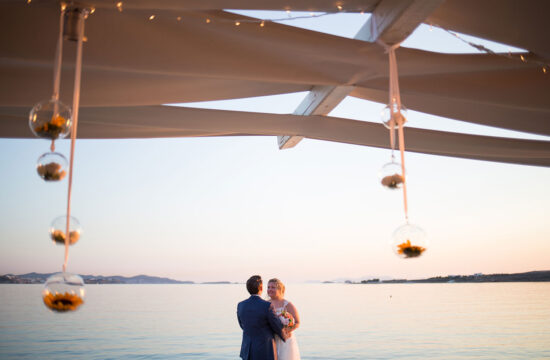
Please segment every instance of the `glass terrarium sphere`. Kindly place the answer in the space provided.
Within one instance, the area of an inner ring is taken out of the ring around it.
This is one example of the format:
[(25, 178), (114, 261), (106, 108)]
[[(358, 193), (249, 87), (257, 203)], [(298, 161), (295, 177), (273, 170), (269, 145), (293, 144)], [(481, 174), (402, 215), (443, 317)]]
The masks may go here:
[(397, 228), (392, 235), (391, 246), (396, 255), (403, 258), (416, 258), (422, 256), (427, 249), (428, 243), (426, 234), (423, 229), (415, 225), (409, 224), (408, 223)]
[(62, 154), (55, 152), (48, 152), (39, 157), (37, 161), (37, 172), (42, 179), (46, 181), (60, 181), (66, 176), (67, 172), (68, 161)]
[(51, 275), (46, 281), (42, 294), (44, 304), (52, 311), (61, 312), (76, 311), (84, 302), (85, 292), (83, 279), (78, 275), (64, 272)]
[(70, 108), (59, 100), (50, 99), (37, 103), (32, 109), (29, 115), (29, 125), (32, 131), (37, 137), (54, 140), (60, 138), (65, 138), (70, 132), (72, 121), (72, 114)]
[[(50, 229), (50, 236), (56, 244), (65, 245), (66, 220), (66, 216), (59, 216), (53, 220)], [(69, 244), (72, 245), (76, 243), (80, 238), (82, 231), (81, 226), (79, 222), (76, 218), (71, 216), (69, 224)]]
[(385, 106), (381, 113), (381, 118), (382, 122), (386, 128), (391, 129), (393, 124), (394, 129), (398, 127), (399, 123), (405, 124), (407, 120), (407, 108), (403, 105), (399, 108), (398, 103), (394, 103), (389, 105)]
[(379, 176), (381, 183), (385, 188), (393, 190), (402, 188), (405, 179), (404, 178), (401, 164), (397, 162), (393, 161), (386, 164), (381, 168), (379, 172)]

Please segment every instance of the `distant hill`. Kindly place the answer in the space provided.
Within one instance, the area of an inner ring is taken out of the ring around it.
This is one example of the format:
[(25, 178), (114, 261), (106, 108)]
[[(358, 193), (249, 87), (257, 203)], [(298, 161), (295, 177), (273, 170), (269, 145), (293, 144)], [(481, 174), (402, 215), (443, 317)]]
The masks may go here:
[[(117, 276), (87, 275), (81, 275), (81, 276), (86, 284), (194, 284), (194, 281), (180, 281), (167, 278), (157, 277), (145, 275), (139, 275), (131, 277)], [(47, 278), (54, 273), (47, 273), (45, 274), (32, 272), (27, 274), (15, 275), (12, 274), (0, 275), (0, 283), (25, 284), (40, 284), (45, 282)]]
[(408, 282), (421, 283), (455, 282), (457, 283), (476, 282), (543, 282), (550, 281), (550, 271), (531, 271), (531, 272), (507, 274), (490, 274), (486, 275), (482, 274), (449, 276), (443, 277), (434, 277), (426, 279), (416, 280), (412, 280)]
[(334, 283), (351, 282), (355, 283), (355, 282), (359, 283), (359, 282), (367, 280), (378, 279), (383, 281), (387, 280), (391, 280), (394, 279), (390, 276), (386, 275), (362, 275), (364, 276), (353, 278), (346, 278), (342, 277), (331, 279), (327, 281), (323, 281), (326, 283)]
[[(550, 281), (550, 271), (533, 271), (529, 272), (508, 274), (490, 274), (458, 275), (440, 276), (423, 279), (408, 280), (406, 279), (382, 280), (380, 279), (364, 280), (357, 282), (346, 279), (345, 283), (352, 284), (381, 284), (404, 283), (473, 283), (496, 282), (546, 282)], [(328, 281), (324, 283), (332, 283)]]

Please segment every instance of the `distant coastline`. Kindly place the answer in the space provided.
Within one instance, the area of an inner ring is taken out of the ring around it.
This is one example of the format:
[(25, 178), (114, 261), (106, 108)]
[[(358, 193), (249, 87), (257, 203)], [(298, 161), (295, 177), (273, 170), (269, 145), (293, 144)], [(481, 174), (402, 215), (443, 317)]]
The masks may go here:
[[(531, 271), (531, 272), (504, 274), (489, 274), (457, 275), (439, 276), (422, 279), (382, 279), (374, 277), (366, 277), (362, 280), (349, 280), (341, 279), (329, 281), (310, 281), (307, 283), (340, 284), (387, 284), (418, 283), (473, 283), (506, 282), (550, 282), (550, 271)], [(169, 278), (144, 275), (140, 275), (129, 277), (120, 276), (82, 275), (81, 276), (86, 284), (176, 284), (199, 285), (228, 284), (243, 284), (238, 282), (222, 281), (214, 281), (202, 282), (174, 280)], [(43, 284), (52, 273), (37, 273), (34, 272), (30, 273), (17, 275), (11, 274), (0, 275), (0, 284)]]
[[(139, 275), (131, 277), (117, 276), (87, 275), (81, 275), (81, 276), (86, 284), (233, 284), (228, 281), (204, 282), (182, 281), (167, 278), (144, 275)], [(34, 272), (30, 273), (17, 275), (11, 274), (0, 275), (0, 284), (40, 284), (45, 283), (46, 279), (53, 274), (51, 273), (37, 273)]]
[[(423, 279), (413, 279), (415, 280), (402, 279), (382, 280), (375, 278), (358, 281), (345, 280), (344, 283), (349, 284), (379, 284), (414, 283), (476, 283), (499, 282), (546, 282), (550, 281), (550, 271), (533, 271), (529, 272), (508, 274), (489, 274), (457, 275), (440, 276)], [(324, 281), (323, 283), (338, 283), (340, 282), (329, 281)]]

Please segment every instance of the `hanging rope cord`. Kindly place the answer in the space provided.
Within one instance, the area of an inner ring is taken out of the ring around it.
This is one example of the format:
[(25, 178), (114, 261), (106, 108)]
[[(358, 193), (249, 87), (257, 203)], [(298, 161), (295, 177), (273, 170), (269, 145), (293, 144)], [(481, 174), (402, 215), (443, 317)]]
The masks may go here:
[(392, 153), (392, 162), (394, 158), (395, 138), (395, 127), (397, 124), (398, 132), (398, 136), (403, 182), (403, 188), (404, 208), (405, 218), (408, 224), (408, 212), (407, 191), (405, 165), (405, 159), (404, 154), (405, 150), (404, 133), (403, 127), (406, 120), (401, 111), (401, 103), (398, 76), (398, 72), (395, 51), (400, 45), (400, 43), (395, 44), (390, 46), (379, 40), (378, 43), (384, 47), (389, 56), (389, 107), (391, 119), (390, 120), (390, 141)]
[(76, 60), (74, 85), (73, 102), (72, 108), (73, 110), (73, 122), (71, 130), (71, 136), (70, 159), (68, 183), (67, 209), (65, 245), (65, 254), (63, 266), (63, 272), (65, 272), (67, 265), (69, 252), (70, 238), (70, 224), (71, 206), (72, 184), (74, 164), (74, 160), (75, 144), (77, 135), (78, 117), (79, 110), (80, 90), (82, 59), (83, 40), (85, 17), (84, 13), (79, 13), (80, 20), (79, 21), (79, 25)]
[[(59, 33), (54, 61), (53, 87), (52, 100), (55, 100), (54, 105), (54, 115), (58, 115), (58, 104), (60, 89), (61, 63), (62, 64), (63, 41), (64, 19), (66, 7), (62, 4), (61, 8), (59, 28)], [(55, 150), (55, 139), (52, 139), (50, 149), (53, 153)]]

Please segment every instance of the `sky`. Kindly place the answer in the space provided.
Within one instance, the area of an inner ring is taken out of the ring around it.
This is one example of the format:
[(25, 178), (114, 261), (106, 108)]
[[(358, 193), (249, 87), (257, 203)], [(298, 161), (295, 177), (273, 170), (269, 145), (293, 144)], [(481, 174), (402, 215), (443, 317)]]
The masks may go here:
[[(252, 274), (279, 278), (288, 283), (312, 280), (359, 279), (372, 277), (417, 278), (440, 275), (550, 270), (550, 189), (550, 172), (548, 168), (504, 164), (412, 153), (406, 153), (410, 221), (426, 230), (429, 250), (420, 258), (410, 260), (398, 259), (389, 246), (393, 231), (404, 223), (402, 193), (385, 190), (380, 184), (377, 173), (390, 159), (390, 150), (304, 139), (294, 149), (278, 150), (276, 137), (241, 137), (116, 140), (78, 140), (76, 147), (72, 210), (83, 226), (82, 238), (70, 250), (68, 270), (74, 273), (129, 276), (144, 274), (196, 281), (244, 281)], [(54, 245), (47, 234), (51, 221), (66, 212), (67, 182), (45, 183), (36, 175), (35, 160), (49, 149), (49, 142), (38, 139), (0, 139), (0, 203), (0, 273), (55, 272), (61, 270), (64, 247)], [(292, 113), (307, 93), (184, 105), (196, 107), (280, 113)], [(410, 111), (407, 126), (497, 136), (549, 140), (545, 137), (480, 126)], [(289, 21), (289, 25), (353, 37), (368, 15), (339, 14), (309, 20)], [(423, 26), (401, 45), (445, 52), (471, 52), (470, 48), (449, 34)], [(377, 122), (383, 105), (348, 97), (328, 115)], [(69, 156), (69, 140), (57, 141), (57, 151)], [(280, 17), (280, 13), (246, 12), (263, 18)], [(491, 44), (503, 52), (509, 47)]]

